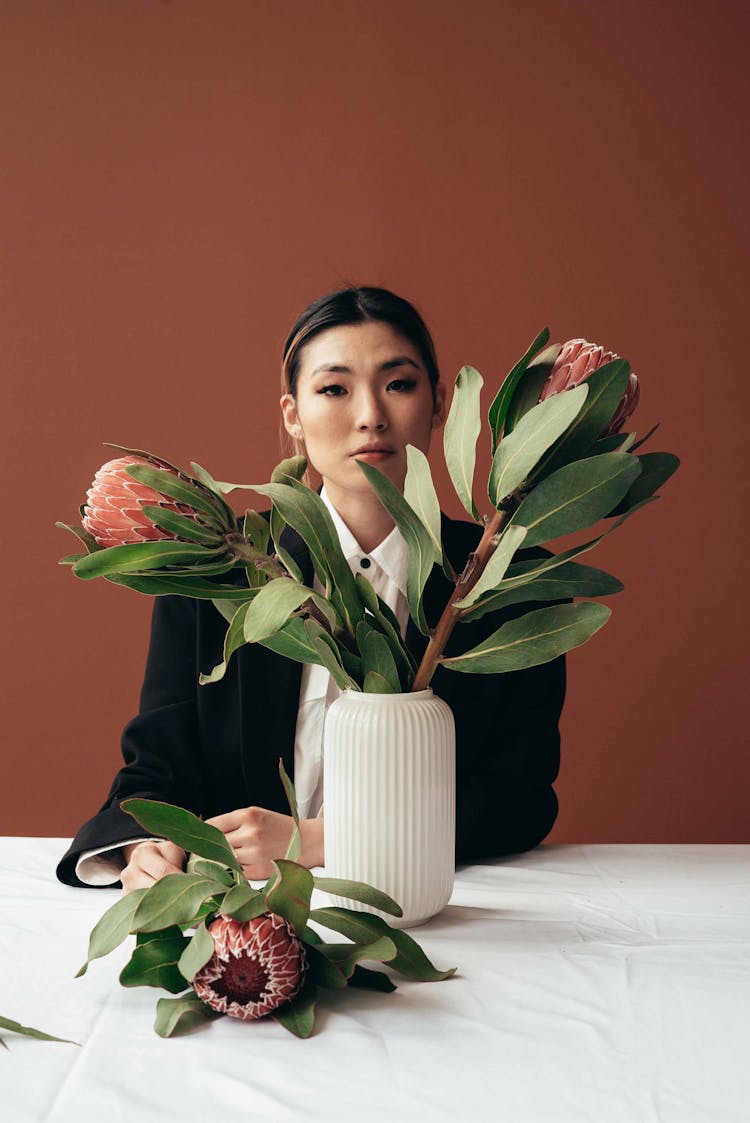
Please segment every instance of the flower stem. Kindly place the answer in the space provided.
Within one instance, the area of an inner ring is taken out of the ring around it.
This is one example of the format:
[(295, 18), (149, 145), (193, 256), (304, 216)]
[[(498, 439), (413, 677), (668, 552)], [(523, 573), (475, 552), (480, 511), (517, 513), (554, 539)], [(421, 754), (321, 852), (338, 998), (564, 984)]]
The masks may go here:
[(454, 627), (461, 615), (461, 610), (455, 607), (455, 602), (466, 596), (477, 583), (497, 545), (496, 539), (520, 503), (522, 496), (514, 492), (507, 502), (509, 507), (495, 511), (487, 522), (481, 539), (475, 551), (470, 554), (463, 570), (456, 580), (456, 585), (435, 629), (431, 631), (430, 638), (411, 687), (412, 692), (426, 689), (432, 678)]

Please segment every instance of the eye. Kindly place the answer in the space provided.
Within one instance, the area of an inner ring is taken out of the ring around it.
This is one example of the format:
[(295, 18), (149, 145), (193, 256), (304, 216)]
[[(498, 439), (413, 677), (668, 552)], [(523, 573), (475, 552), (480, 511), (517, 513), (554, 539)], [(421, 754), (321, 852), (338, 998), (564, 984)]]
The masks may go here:
[(318, 389), (315, 393), (329, 396), (340, 396), (346, 392), (344, 387), (339, 384), (328, 384)]
[(404, 378), (391, 381), (388, 385), (388, 390), (394, 390), (398, 392), (407, 392), (413, 390), (417, 384), (415, 379)]

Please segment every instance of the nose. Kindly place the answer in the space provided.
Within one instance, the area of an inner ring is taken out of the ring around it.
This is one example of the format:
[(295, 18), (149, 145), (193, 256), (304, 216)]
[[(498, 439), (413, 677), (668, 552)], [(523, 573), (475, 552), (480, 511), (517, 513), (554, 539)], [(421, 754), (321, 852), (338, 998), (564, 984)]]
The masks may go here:
[(361, 393), (357, 402), (356, 419), (357, 428), (361, 431), (382, 431), (387, 428), (388, 423), (386, 411), (376, 392), (366, 390)]

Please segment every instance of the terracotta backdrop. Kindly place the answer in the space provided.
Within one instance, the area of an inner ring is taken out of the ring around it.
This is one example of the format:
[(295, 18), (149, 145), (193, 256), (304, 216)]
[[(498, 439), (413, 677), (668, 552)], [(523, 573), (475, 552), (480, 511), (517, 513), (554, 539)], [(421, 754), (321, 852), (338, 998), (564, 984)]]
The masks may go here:
[[(602, 3), (414, 0), (279, 0), (126, 0), (0, 0), (0, 196), (4, 658), (0, 830), (6, 834), (69, 835), (102, 801), (119, 761), (119, 733), (137, 706), (152, 603), (106, 582), (83, 583), (57, 562), (76, 545), (54, 520), (72, 521), (108, 441), (150, 449), (185, 465), (194, 458), (222, 479), (265, 480), (278, 457), (278, 363), (285, 332), (308, 301), (349, 281), (385, 285), (415, 301), (434, 333), (444, 376), (451, 384), (462, 363), (474, 364), (493, 388), (545, 323), (555, 339), (584, 335), (628, 356), (643, 382), (638, 433), (662, 422), (648, 448), (674, 450), (684, 464), (661, 498), (620, 530), (589, 560), (625, 581), (606, 629), (570, 657), (555, 842), (749, 842), (743, 543), (747, 504), (739, 499), (748, 414), (746, 370), (747, 151), (739, 146), (747, 93), (748, 7), (723, 0), (606, 0)], [(442, 469), (438, 478), (447, 512), (460, 513)]]

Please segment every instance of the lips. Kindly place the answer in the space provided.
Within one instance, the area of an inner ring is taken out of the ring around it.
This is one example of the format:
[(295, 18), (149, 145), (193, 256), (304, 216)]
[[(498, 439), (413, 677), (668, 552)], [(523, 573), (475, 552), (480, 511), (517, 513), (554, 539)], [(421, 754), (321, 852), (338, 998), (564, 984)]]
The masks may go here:
[(351, 454), (352, 457), (374, 454), (393, 454), (395, 450), (391, 446), (384, 444), (375, 444), (373, 445), (363, 446)]

